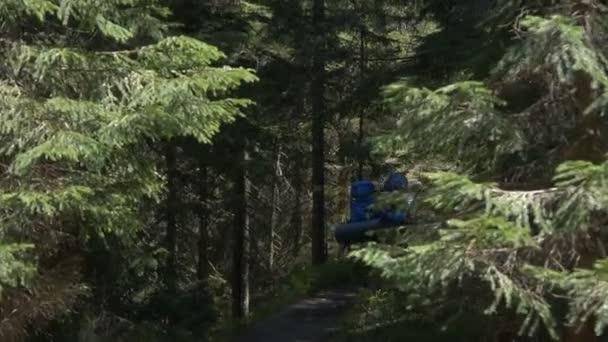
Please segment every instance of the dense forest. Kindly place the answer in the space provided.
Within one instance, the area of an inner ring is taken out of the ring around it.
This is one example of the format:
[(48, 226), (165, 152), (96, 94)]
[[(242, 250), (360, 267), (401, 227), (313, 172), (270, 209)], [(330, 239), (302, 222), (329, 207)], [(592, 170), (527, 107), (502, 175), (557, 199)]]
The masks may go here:
[[(549, 341), (572, 342), (603, 341), (608, 320), (608, 136), (608, 3), (604, 0), (0, 0), (0, 342), (232, 341), (286, 307), (326, 290), (354, 293), (338, 314), (336, 330), (323, 341)], [(272, 341), (321, 341), (316, 338), (287, 340), (280, 334), (314, 329), (279, 325)], [(373, 188), (360, 220), (354, 219), (362, 186)], [(388, 188), (392, 174), (408, 177), (402, 188)], [(393, 224), (375, 228), (387, 216)]]

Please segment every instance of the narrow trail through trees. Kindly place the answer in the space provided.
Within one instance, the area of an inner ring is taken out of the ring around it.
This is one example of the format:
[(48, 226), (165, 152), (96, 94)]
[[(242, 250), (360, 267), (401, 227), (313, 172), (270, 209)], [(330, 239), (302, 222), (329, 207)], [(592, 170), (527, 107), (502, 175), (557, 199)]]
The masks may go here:
[(287, 307), (270, 318), (255, 324), (240, 336), (233, 341), (235, 342), (323, 342), (331, 340), (331, 336), (340, 330), (341, 319), (355, 299), (356, 289), (337, 289), (324, 291), (314, 296)]

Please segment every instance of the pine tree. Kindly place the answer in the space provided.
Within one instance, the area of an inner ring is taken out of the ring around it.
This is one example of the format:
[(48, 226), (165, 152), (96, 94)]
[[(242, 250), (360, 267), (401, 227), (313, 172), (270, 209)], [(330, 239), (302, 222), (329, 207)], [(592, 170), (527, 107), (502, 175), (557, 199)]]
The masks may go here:
[[(492, 9), (490, 19), (464, 18), (461, 22), (470, 23), (469, 32), (480, 30), (485, 33), (478, 37), (478, 44), (487, 47), (466, 56), (448, 71), (450, 75), (429, 80), (422, 77), (404, 79), (385, 88), (386, 103), (399, 118), (395, 129), (378, 139), (378, 151), (407, 163), (423, 162), (428, 159), (442, 160), (445, 172), (422, 174), (423, 179), (432, 187), (425, 202), (449, 220), (437, 224), (436, 234), (415, 235), (406, 251), (394, 246), (372, 247), (355, 252), (355, 256), (378, 268), (389, 278), (396, 279), (403, 289), (428, 296), (444, 293), (453, 296), (464, 296), (487, 308), (486, 314), (517, 313), (519, 329), (510, 336), (547, 332), (555, 339), (569, 341), (589, 336), (587, 328), (591, 323), (599, 336), (606, 324), (604, 290), (606, 193), (605, 132), (606, 128), (601, 119), (605, 110), (607, 66), (602, 41), (608, 35), (602, 22), (606, 17), (604, 5), (598, 2), (559, 1), (549, 6), (543, 2), (498, 1)], [(433, 2), (429, 12), (450, 7), (450, 19), (471, 12), (470, 4)], [(504, 44), (501, 55), (493, 59), (486, 55), (489, 37)], [(486, 292), (454, 292), (454, 288), (483, 288)], [(565, 293), (567, 312), (561, 312), (558, 299)], [(423, 45), (431, 43), (440, 34), (431, 34)], [(513, 26), (518, 36), (510, 36), (506, 30)], [(465, 38), (455, 38), (464, 47), (468, 46)], [(478, 70), (480, 60), (490, 67)], [(451, 79), (457, 82), (436, 86)], [(454, 32), (444, 29), (444, 37)]]
[[(229, 96), (229, 92), (243, 83), (257, 80), (250, 70), (211, 66), (225, 56), (216, 48), (192, 38), (168, 35), (167, 10), (159, 1), (79, 1), (34, 0), (30, 1), (3, 1), (0, 5), (0, 24), (6, 34), (0, 41), (0, 118), (2, 173), (0, 202), (3, 208), (0, 251), (2, 300), (0, 337), (3, 341), (19, 340), (28, 333), (27, 326), (33, 324), (42, 329), (43, 323), (66, 311), (87, 288), (82, 278), (87, 241), (100, 239), (104, 241), (119, 239), (126, 250), (136, 246), (137, 233), (145, 227), (139, 211), (142, 203), (157, 201), (163, 193), (165, 178), (156, 170), (154, 146), (178, 136), (191, 136), (204, 143), (208, 143), (223, 123), (231, 122), (250, 101)], [(34, 296), (23, 295), (28, 288), (33, 289)], [(38, 306), (43, 301), (50, 304)]]

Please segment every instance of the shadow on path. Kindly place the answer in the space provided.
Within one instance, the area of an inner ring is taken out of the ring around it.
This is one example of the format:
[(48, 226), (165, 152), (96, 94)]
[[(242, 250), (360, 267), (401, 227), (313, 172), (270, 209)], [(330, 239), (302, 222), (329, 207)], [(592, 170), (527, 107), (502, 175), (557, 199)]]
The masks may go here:
[(322, 342), (330, 341), (331, 336), (340, 329), (341, 318), (355, 298), (356, 290), (333, 290), (325, 291), (288, 307), (268, 319), (254, 324), (240, 336), (233, 341), (235, 342)]

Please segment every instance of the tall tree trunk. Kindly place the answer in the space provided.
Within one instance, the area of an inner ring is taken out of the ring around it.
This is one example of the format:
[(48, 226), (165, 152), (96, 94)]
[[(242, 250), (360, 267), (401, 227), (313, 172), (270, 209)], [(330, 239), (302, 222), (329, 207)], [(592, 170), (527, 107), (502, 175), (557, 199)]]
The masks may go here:
[[(365, 110), (363, 105), (361, 102), (360, 107), (359, 120), (358, 143), (358, 171), (357, 175), (359, 180), (363, 180), (364, 155), (363, 151), (364, 129), (364, 120)], [(360, 77), (360, 86), (361, 92), (363, 86), (365, 63), (365, 31), (362, 25), (360, 32), (360, 71), (359, 69)]]
[(179, 208), (178, 197), (178, 176), (176, 154), (176, 145), (174, 141), (169, 141), (166, 146), (165, 157), (167, 173), (167, 189), (168, 191), (166, 207), (167, 211), (166, 216), (166, 222), (165, 247), (168, 252), (168, 256), (164, 276), (165, 286), (170, 293), (177, 293), (177, 214)]
[(294, 232), (293, 253), (294, 257), (298, 256), (301, 248), (303, 236), (302, 218), (303, 214), (302, 211), (303, 183), (303, 164), (299, 155), (295, 167), (295, 171), (293, 183), (294, 191), (294, 205), (291, 220), (291, 226)]
[(235, 320), (247, 319), (249, 312), (249, 254), (250, 250), (249, 231), (249, 217), (247, 211), (249, 187), (248, 173), (247, 171), (249, 158), (246, 145), (240, 147), (240, 151), (239, 164), (236, 171), (235, 176), (234, 225), (233, 269), (232, 270), (232, 315)]
[(324, 96), (325, 90), (325, 63), (324, 48), (325, 43), (323, 26), (325, 14), (325, 5), (324, 0), (313, 0), (313, 30), (314, 48), (312, 66), (311, 100), (313, 113), (312, 132), (312, 187), (313, 199), (311, 236), (312, 238), (312, 264), (323, 264), (326, 260), (325, 221), (324, 198), (324, 187), (325, 183), (324, 170), (324, 148), (325, 106)]
[[(294, 234), (293, 239), (293, 247), (292, 252), (294, 257), (298, 257), (301, 250), (302, 244), (304, 237), (303, 220), (304, 210), (303, 205), (305, 178), (307, 174), (305, 158), (307, 156), (306, 152), (301, 151), (301, 147), (296, 147), (295, 154), (295, 158), (293, 173), (294, 203), (291, 219), (291, 225)], [(307, 82), (307, 78), (301, 77), (298, 84), (297, 100), (295, 110), (295, 114), (304, 118), (306, 115), (306, 101), (308, 100), (306, 88)], [(302, 40), (306, 39), (304, 30), (298, 30), (297, 36)], [(298, 131), (298, 124), (295, 120), (289, 123), (295, 125), (289, 130), (294, 131)], [(300, 61), (304, 64), (302, 61), (305, 57), (300, 57)], [(301, 12), (299, 19), (303, 20)], [(297, 2), (294, 6), (301, 6)]]
[(208, 205), (209, 197), (208, 170), (208, 166), (202, 158), (199, 163), (199, 201), (200, 205), (199, 212), (199, 233), (197, 246), (198, 250), (197, 277), (202, 284), (208, 279), (209, 273), (208, 244), (209, 234), (208, 235), (209, 215)]
[(269, 228), (268, 257), (268, 266), (269, 270), (272, 270), (274, 266), (274, 253), (275, 255), (274, 247), (275, 241), (274, 239), (276, 230), (278, 223), (278, 213), (280, 201), (279, 182), (281, 175), (281, 170), (280, 166), (281, 158), (281, 147), (279, 143), (277, 143), (276, 152), (276, 157), (274, 169), (274, 174), (272, 184), (271, 211), (271, 215)]

